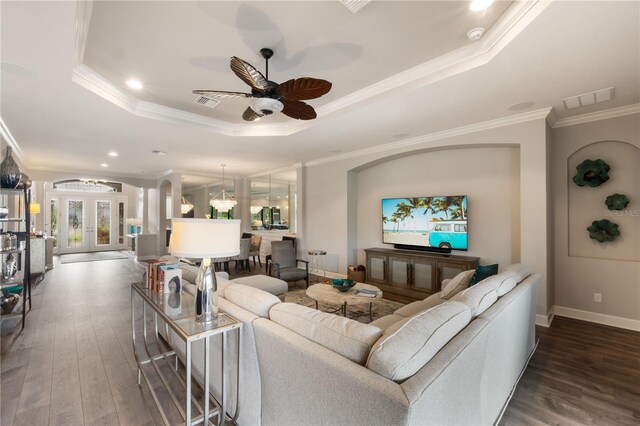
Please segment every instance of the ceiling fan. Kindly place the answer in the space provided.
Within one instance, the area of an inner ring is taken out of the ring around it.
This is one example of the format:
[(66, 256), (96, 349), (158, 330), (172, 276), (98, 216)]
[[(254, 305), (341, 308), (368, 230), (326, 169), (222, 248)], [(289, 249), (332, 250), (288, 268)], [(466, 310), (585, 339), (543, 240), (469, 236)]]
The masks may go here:
[(245, 121), (255, 121), (267, 115), (280, 112), (294, 119), (309, 120), (317, 117), (315, 110), (309, 105), (301, 101), (318, 98), (329, 92), (333, 84), (325, 80), (306, 77), (288, 80), (280, 85), (268, 79), (268, 61), (273, 55), (273, 50), (265, 47), (259, 51), (266, 61), (266, 77), (250, 64), (240, 58), (233, 56), (230, 62), (231, 69), (237, 76), (251, 87), (251, 93), (210, 90), (193, 90), (194, 94), (212, 98), (252, 98), (251, 103), (242, 116)]

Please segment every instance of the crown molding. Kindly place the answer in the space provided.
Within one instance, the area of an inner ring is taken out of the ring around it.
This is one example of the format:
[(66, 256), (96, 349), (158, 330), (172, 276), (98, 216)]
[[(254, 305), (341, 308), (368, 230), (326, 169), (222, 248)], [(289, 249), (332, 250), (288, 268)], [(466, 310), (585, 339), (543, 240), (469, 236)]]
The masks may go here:
[(261, 172), (246, 176), (246, 178), (252, 179), (253, 178), (261, 177), (292, 170), (293, 169), (297, 169), (301, 168), (305, 166), (302, 162), (298, 162), (288, 166), (285, 166)]
[(21, 165), (23, 165), (26, 169), (30, 169), (28, 162), (26, 161), (26, 157), (6, 124), (0, 115), (0, 133), (10, 147), (12, 148), (13, 154)]
[(498, 128), (541, 119), (546, 119), (553, 108), (543, 108), (537, 110), (473, 124), (432, 133), (411, 138), (386, 144), (379, 145), (311, 161), (305, 163), (305, 166), (314, 166), (366, 155), (376, 153), (401, 149), (418, 145), (433, 141)]
[(285, 123), (269, 124), (248, 124), (223, 121), (141, 100), (117, 87), (101, 75), (82, 64), (92, 9), (91, 1), (78, 2), (76, 21), (76, 40), (74, 56), (75, 64), (72, 77), (73, 81), (96, 94), (135, 115), (180, 124), (207, 128), (218, 133), (231, 136), (288, 136), (317, 125), (323, 118), (346, 108), (390, 92), (406, 91), (425, 86), (483, 65), (489, 62), (540, 14), (552, 2), (541, 0), (515, 1), (510, 7), (481, 40), (448, 53), (349, 94), (337, 100), (317, 108), (318, 119), (309, 121), (291, 120)]
[(618, 117), (640, 113), (640, 104), (635, 104), (619, 107), (591, 113), (558, 119), (550, 123), (553, 128), (558, 128), (575, 125)]
[(154, 188), (157, 180), (154, 176), (148, 175), (143, 175), (131, 173), (127, 173), (111, 172), (107, 174), (99, 174), (91, 171), (75, 169), (61, 169), (46, 167), (37, 166), (28, 168), (29, 172), (39, 172), (43, 174), (47, 173), (64, 175), (70, 178), (86, 178), (107, 179), (116, 181), (119, 179), (129, 179), (129, 182), (121, 181), (120, 182), (143, 187)]
[(89, 0), (87, 1), (80, 1), (76, 2), (76, 30), (75, 45), (73, 61), (75, 67), (82, 65), (85, 50), (89, 25), (91, 19), (93, 8), (93, 0)]

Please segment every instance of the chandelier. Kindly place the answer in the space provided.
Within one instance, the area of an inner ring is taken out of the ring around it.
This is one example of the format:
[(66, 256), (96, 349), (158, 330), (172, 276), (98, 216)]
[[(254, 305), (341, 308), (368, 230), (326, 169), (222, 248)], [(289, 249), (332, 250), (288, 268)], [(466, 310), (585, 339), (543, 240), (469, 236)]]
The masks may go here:
[(181, 212), (182, 214), (186, 214), (193, 209), (193, 205), (184, 197), (181, 197)]
[(250, 211), (252, 215), (258, 214), (262, 209), (262, 205), (261, 207), (255, 200), (253, 202), (252, 200), (250, 207)]
[(227, 212), (237, 205), (237, 202), (232, 195), (228, 194), (224, 189), (224, 184), (225, 180), (224, 169), (226, 165), (222, 163), (223, 173), (222, 191), (212, 197), (210, 201), (210, 205), (220, 212)]

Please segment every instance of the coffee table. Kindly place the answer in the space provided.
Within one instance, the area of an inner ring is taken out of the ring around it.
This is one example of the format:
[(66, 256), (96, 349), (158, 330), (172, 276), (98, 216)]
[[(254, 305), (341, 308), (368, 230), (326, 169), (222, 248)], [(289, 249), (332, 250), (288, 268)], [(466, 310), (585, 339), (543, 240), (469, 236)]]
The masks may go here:
[[(321, 302), (329, 304), (340, 305), (340, 308), (332, 312), (341, 312), (343, 316), (347, 317), (347, 305), (354, 305), (369, 304), (369, 317), (372, 322), (372, 306), (373, 302), (382, 298), (382, 291), (378, 288), (372, 285), (361, 283), (356, 283), (356, 285), (346, 292), (341, 292), (329, 284), (316, 284), (309, 287), (306, 291), (306, 295), (315, 301), (316, 305), (316, 309), (318, 309), (318, 303)], [(365, 289), (377, 291), (377, 295), (373, 298), (369, 297), (356, 295), (357, 289)]]

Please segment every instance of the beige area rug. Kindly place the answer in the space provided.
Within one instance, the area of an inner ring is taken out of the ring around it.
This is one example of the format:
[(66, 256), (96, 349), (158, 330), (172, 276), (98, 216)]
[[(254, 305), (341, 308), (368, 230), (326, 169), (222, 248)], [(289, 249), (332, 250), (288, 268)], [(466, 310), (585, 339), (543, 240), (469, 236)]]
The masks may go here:
[[(383, 299), (373, 302), (372, 311), (372, 316), (373, 320), (389, 315), (404, 305), (401, 303)], [(306, 289), (294, 289), (289, 291), (285, 295), (285, 302), (290, 302), (310, 307), (315, 309), (315, 301), (306, 296)], [(362, 304), (360, 305), (348, 306), (347, 313), (348, 317), (363, 323), (369, 323), (369, 308), (368, 304)], [(328, 312), (334, 311), (341, 306), (319, 303), (319, 311)]]

